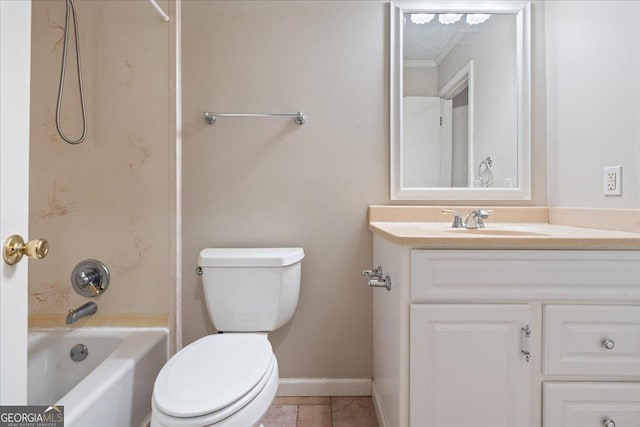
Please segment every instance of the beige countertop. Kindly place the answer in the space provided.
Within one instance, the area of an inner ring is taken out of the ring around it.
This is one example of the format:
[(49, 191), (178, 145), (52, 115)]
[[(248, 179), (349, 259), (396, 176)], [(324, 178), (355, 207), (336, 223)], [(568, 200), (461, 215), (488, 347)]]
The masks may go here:
[[(486, 228), (473, 230), (452, 228), (450, 219), (441, 215), (441, 207), (425, 207), (419, 219), (415, 214), (416, 209), (412, 208), (413, 213), (409, 215), (401, 209), (388, 210), (383, 207), (370, 207), (369, 216), (369, 230), (396, 244), (416, 247), (438, 249), (548, 249), (575, 250), (594, 249), (617, 250), (640, 250), (640, 233), (624, 231), (618, 231), (554, 224), (549, 223), (543, 208), (493, 208), (496, 214), (485, 221)], [(459, 207), (464, 219), (467, 208)]]

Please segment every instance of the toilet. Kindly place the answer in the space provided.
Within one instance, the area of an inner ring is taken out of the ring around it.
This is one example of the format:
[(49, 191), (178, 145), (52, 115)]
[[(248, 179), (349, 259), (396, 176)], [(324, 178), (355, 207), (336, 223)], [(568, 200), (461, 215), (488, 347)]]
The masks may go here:
[(207, 248), (200, 252), (198, 263), (208, 313), (215, 328), (222, 333), (206, 336), (188, 345), (171, 358), (158, 374), (153, 388), (151, 427), (202, 427), (206, 426), (227, 427), (248, 427), (259, 426), (277, 391), (279, 378), (277, 361), (266, 334), (289, 322), (297, 306), (300, 285), (301, 265), (304, 254), (303, 248)]

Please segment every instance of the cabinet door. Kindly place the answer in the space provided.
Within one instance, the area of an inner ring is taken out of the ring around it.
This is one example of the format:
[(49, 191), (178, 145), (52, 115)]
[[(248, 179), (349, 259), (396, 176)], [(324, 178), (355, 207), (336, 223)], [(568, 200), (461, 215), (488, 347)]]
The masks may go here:
[[(527, 305), (446, 305), (412, 304), (410, 315), (410, 425), (416, 427), (522, 427), (531, 425), (530, 405), (531, 361), (527, 361), (523, 350), (528, 350), (530, 338), (526, 338), (523, 329), (531, 323), (532, 308)], [(540, 356), (533, 350), (532, 359)]]

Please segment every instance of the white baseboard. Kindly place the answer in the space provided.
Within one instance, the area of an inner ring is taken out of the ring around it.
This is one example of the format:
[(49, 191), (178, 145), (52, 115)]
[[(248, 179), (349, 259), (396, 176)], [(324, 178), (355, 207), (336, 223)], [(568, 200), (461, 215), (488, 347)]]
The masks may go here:
[(380, 427), (388, 427), (382, 404), (381, 406), (380, 398), (376, 391), (375, 382), (372, 381), (372, 399), (378, 422)]
[(371, 379), (365, 378), (343, 379), (321, 378), (281, 378), (279, 381), (279, 387), (276, 396), (371, 396)]

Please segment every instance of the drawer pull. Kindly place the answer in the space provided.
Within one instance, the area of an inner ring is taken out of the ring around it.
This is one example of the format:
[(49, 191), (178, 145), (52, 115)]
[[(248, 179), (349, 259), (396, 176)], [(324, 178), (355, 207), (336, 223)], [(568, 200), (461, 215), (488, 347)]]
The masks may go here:
[(607, 418), (603, 420), (603, 426), (606, 427), (615, 427), (615, 422), (612, 420), (608, 418)]
[[(614, 341), (609, 339), (606, 339), (602, 341), (602, 343), (603, 347), (609, 350), (613, 349), (615, 347), (615, 343)], [(613, 423), (611, 427), (614, 427), (615, 423), (614, 424)]]
[(530, 362), (531, 358), (530, 345), (531, 332), (529, 324), (521, 328), (521, 329), (523, 333), (522, 340), (522, 347), (521, 352), (524, 356), (526, 362)]

